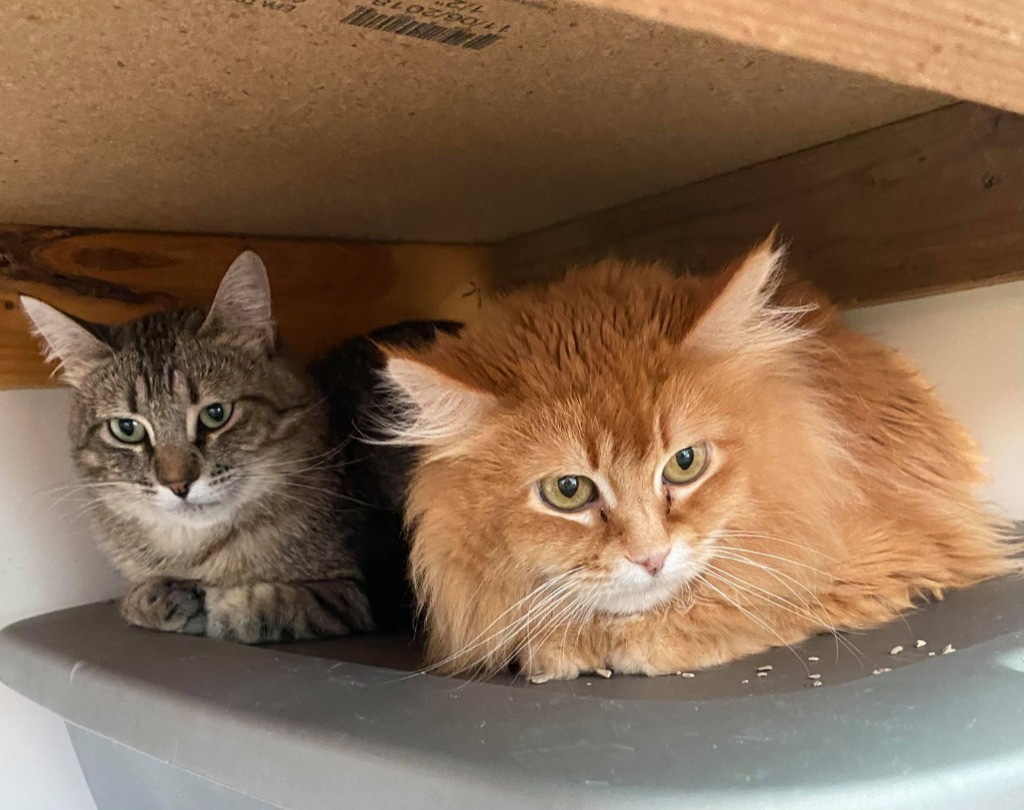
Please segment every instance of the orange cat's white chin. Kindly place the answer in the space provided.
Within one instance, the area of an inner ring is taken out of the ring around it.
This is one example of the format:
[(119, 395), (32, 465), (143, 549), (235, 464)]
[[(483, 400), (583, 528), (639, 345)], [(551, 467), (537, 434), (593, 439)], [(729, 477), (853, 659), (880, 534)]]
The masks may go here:
[(630, 591), (622, 591), (616, 590), (601, 595), (596, 604), (596, 610), (603, 613), (623, 616), (641, 614), (661, 606), (675, 598), (681, 593), (685, 584), (685, 582), (661, 583), (653, 584), (642, 590)]
[(594, 593), (590, 594), (588, 599), (596, 612), (623, 616), (640, 614), (659, 607), (675, 599), (683, 593), (690, 581), (700, 573), (701, 567), (685, 547), (674, 546), (670, 551), (661, 570), (653, 575), (643, 568), (627, 560), (618, 562), (601, 587)]

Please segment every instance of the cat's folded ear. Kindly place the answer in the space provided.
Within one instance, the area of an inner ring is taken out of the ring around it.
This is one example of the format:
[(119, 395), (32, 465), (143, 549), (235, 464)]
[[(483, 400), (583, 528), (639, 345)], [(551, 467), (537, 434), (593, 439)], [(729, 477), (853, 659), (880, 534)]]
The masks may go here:
[(802, 306), (776, 306), (772, 301), (784, 274), (785, 251), (778, 243), (774, 229), (770, 236), (742, 259), (730, 265), (722, 274), (724, 285), (687, 336), (687, 345), (714, 351), (768, 350), (804, 337), (809, 331), (801, 325), (802, 316), (816, 308), (813, 304)]
[(218, 334), (245, 341), (255, 341), (269, 348), (274, 345), (276, 330), (272, 315), (270, 289), (265, 265), (255, 252), (246, 250), (233, 261), (221, 282), (207, 316), (200, 329), (200, 335)]
[(40, 340), (43, 355), (48, 362), (58, 362), (57, 373), (62, 381), (76, 388), (99, 365), (112, 357), (112, 349), (76, 320), (40, 300), (22, 295), (20, 301), (32, 325), (32, 332)]
[(429, 365), (421, 359), (408, 356), (383, 347), (387, 358), (385, 368), (381, 373), (389, 399), (385, 424), (380, 426), (389, 443), (434, 448), (442, 452), (456, 452), (460, 443), (478, 431), (484, 418), (497, 407), (496, 399), (490, 394), (476, 389)]

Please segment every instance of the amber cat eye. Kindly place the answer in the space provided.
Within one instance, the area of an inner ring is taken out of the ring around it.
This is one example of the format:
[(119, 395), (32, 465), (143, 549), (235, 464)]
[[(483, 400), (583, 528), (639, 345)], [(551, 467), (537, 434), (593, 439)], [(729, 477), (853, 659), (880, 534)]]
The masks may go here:
[(540, 482), (539, 491), (542, 498), (548, 505), (557, 510), (567, 512), (576, 511), (596, 499), (597, 493), (596, 484), (590, 479), (584, 476), (574, 475), (567, 476), (555, 476), (544, 479)]
[(668, 484), (679, 485), (691, 483), (699, 477), (706, 467), (708, 459), (708, 448), (706, 442), (700, 442), (682, 449), (675, 453), (665, 466), (662, 473), (663, 480)]

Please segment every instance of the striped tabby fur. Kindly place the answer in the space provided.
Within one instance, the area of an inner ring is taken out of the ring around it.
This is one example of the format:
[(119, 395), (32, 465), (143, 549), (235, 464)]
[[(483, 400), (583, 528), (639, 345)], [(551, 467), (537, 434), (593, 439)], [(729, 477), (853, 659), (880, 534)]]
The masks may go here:
[[(400, 450), (369, 448), (352, 424), (371, 406), (380, 353), (371, 339), (358, 339), (340, 348), (317, 368), (318, 383), (292, 365), (277, 346), (265, 268), (256, 254), (244, 253), (230, 268), (208, 313), (192, 310), (152, 314), (117, 328), (83, 324), (34, 299), (21, 299), (49, 358), (60, 360), (61, 375), (76, 390), (70, 424), (75, 460), (98, 525), (101, 545), (132, 586), (119, 605), (126, 621), (145, 628), (210, 636), (251, 643), (332, 636), (365, 631), (403, 615), (405, 554), (400, 515), (408, 458)], [(373, 337), (416, 343), (433, 336), (434, 324), (411, 324)]]

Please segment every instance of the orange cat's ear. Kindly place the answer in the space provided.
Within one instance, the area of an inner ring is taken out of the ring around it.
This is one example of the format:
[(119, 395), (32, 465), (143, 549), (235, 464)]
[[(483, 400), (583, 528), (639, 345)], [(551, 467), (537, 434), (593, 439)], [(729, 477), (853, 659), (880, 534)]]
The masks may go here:
[(461, 440), (475, 433), (486, 415), (494, 410), (497, 403), (492, 395), (474, 389), (418, 360), (400, 355), (393, 355), (388, 358), (383, 375), (386, 383), (394, 395), (389, 423), (384, 426), (390, 442), (397, 444), (441, 448), (452, 448)]
[(768, 349), (802, 337), (807, 333), (799, 324), (800, 316), (814, 307), (778, 307), (772, 305), (771, 300), (779, 285), (784, 268), (785, 250), (776, 244), (776, 236), (774, 231), (767, 239), (755, 248), (743, 259), (725, 271), (728, 279), (721, 291), (702, 315), (687, 337), (687, 344), (713, 350)]

